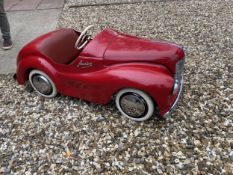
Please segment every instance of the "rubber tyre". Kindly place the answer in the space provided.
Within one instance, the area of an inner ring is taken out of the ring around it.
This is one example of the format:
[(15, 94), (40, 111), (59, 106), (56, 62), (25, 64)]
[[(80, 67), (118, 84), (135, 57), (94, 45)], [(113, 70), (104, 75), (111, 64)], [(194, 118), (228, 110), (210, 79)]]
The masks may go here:
[[(43, 72), (39, 70), (32, 70), (29, 75), (29, 81), (33, 89), (40, 95), (47, 98), (52, 98), (56, 96), (57, 94), (57, 89), (55, 85), (51, 79), (50, 79), (48, 75)], [(35, 75), (40, 75), (44, 77), (48, 80), (51, 85), (52, 89), (52, 93), (49, 94), (49, 95), (41, 93), (41, 92), (37, 90), (37, 89), (34, 85), (32, 81), (32, 77)]]
[[(155, 110), (155, 106), (153, 101), (149, 95), (148, 95), (144, 92), (140, 90), (134, 89), (122, 89), (124, 90), (120, 90), (117, 94), (115, 100), (116, 105), (118, 109), (121, 113), (121, 114), (129, 119), (133, 120), (134, 121), (145, 121), (152, 117), (152, 114), (153, 116)], [(123, 94), (127, 94), (128, 93), (132, 93), (137, 95), (141, 97), (146, 102), (147, 108), (147, 112), (142, 117), (138, 118), (137, 118), (130, 116), (125, 112), (123, 110), (120, 104), (121, 97), (125, 95)]]

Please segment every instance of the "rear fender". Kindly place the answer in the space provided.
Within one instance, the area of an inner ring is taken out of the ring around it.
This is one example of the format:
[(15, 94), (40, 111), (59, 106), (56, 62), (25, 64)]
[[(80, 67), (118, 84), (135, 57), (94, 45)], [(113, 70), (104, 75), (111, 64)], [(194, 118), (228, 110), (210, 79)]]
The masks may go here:
[(29, 74), (31, 70), (37, 69), (44, 72), (45, 73), (51, 78), (54, 83), (55, 83), (56, 87), (59, 87), (60, 82), (57, 75), (58, 73), (56, 69), (47, 61), (44, 58), (33, 56), (22, 59), (18, 62), (16, 74), (17, 80), (20, 85), (24, 85), (27, 80), (28, 80)]

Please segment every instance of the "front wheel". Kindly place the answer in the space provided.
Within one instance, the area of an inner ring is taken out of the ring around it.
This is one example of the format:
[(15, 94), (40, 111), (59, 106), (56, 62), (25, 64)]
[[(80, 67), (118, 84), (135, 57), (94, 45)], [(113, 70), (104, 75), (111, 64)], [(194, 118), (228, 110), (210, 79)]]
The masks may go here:
[(55, 85), (51, 79), (50, 79), (48, 75), (41, 71), (37, 70), (32, 70), (29, 75), (29, 81), (31, 85), (36, 92), (42, 96), (49, 98), (52, 98), (56, 96), (57, 94), (57, 90)]
[(137, 121), (144, 121), (149, 119), (153, 115), (155, 108), (154, 103), (150, 96), (148, 96), (145, 92), (135, 89), (125, 89), (121, 90), (117, 93), (115, 101), (118, 109), (122, 114), (123, 115), (132, 120)]

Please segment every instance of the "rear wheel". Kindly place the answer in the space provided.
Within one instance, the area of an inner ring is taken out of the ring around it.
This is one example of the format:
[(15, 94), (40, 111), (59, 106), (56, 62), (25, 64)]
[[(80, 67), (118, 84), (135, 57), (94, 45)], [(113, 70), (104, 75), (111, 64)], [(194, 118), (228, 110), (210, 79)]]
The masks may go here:
[(32, 70), (29, 75), (29, 81), (31, 85), (36, 92), (42, 96), (49, 98), (52, 98), (56, 96), (57, 94), (57, 90), (55, 85), (51, 79), (50, 79), (48, 75), (41, 71), (37, 70)]
[(132, 120), (137, 121), (144, 121), (149, 119), (153, 115), (155, 108), (154, 103), (150, 96), (148, 96), (145, 92), (135, 89), (123, 89), (117, 93), (115, 101), (118, 109), (123, 115)]

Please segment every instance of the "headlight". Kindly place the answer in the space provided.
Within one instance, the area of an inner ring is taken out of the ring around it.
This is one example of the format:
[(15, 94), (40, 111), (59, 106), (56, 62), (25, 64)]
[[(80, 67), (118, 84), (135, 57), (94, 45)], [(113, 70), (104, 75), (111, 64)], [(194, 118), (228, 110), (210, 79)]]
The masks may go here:
[(177, 92), (179, 89), (180, 83), (182, 78), (184, 66), (184, 59), (180, 60), (178, 63), (177, 61), (176, 68), (176, 72), (174, 78), (174, 83), (172, 93), (173, 94), (177, 93)]
[(179, 63), (178, 61), (176, 65), (176, 69), (175, 78), (174, 76), (175, 80), (179, 80), (180, 81), (182, 77), (184, 66), (184, 59), (180, 60)]

